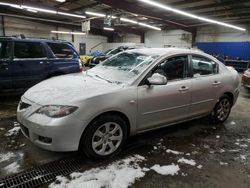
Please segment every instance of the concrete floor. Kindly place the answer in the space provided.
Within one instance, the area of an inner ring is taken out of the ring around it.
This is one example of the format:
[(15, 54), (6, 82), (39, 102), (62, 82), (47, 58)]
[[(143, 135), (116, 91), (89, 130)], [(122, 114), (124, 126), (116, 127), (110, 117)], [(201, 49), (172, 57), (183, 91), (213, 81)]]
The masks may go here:
[[(194, 188), (207, 187), (250, 188), (250, 93), (242, 88), (239, 99), (233, 108), (229, 118), (224, 124), (214, 126), (210, 124), (206, 118), (201, 119), (165, 128), (148, 133), (143, 134), (130, 138), (125, 148), (121, 154), (114, 159), (117, 160), (133, 154), (139, 154), (148, 158), (144, 165), (149, 167), (155, 164), (167, 165), (177, 161), (180, 156), (169, 153), (166, 153), (166, 148), (191, 154), (186, 157), (195, 160), (197, 164), (203, 165), (201, 169), (183, 164), (180, 164), (181, 174), (174, 176), (166, 176), (160, 175), (152, 171), (147, 172), (145, 176), (136, 182), (131, 186), (140, 188), (149, 187), (190, 187)], [(15, 135), (9, 136), (6, 135), (7, 131), (11, 129), (17, 125), (15, 113), (19, 97), (14, 97), (10, 98), (2, 98), (0, 102), (0, 155), (5, 155), (7, 154), (11, 156), (9, 160), (0, 161), (0, 178), (16, 172), (5, 170), (7, 166), (16, 162), (19, 167), (17, 172), (22, 171), (31, 167), (68, 156), (74, 156), (79, 154), (75, 152), (65, 153), (56, 153), (43, 150), (35, 146), (31, 143), (22, 135), (20, 131)], [(89, 159), (84, 158), (88, 164), (83, 170), (91, 168), (91, 164)], [(92, 162), (93, 166), (96, 163)]]

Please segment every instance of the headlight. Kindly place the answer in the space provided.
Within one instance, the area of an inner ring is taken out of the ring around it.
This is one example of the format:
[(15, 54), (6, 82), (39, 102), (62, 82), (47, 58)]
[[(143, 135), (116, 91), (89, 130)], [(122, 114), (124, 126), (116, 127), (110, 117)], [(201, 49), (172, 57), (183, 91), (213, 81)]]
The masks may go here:
[(74, 112), (78, 107), (72, 106), (68, 106), (52, 105), (47, 105), (49, 106), (44, 106), (37, 110), (36, 113), (41, 114), (43, 114), (49, 117), (58, 118), (66, 116)]

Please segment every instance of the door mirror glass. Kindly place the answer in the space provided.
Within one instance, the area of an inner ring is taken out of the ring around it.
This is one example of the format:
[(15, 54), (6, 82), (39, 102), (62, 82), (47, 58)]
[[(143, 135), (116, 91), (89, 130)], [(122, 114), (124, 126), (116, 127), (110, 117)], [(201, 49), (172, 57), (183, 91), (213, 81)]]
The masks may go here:
[(164, 76), (158, 73), (154, 73), (152, 76), (147, 79), (149, 84), (152, 85), (166, 85), (167, 83), (167, 78)]

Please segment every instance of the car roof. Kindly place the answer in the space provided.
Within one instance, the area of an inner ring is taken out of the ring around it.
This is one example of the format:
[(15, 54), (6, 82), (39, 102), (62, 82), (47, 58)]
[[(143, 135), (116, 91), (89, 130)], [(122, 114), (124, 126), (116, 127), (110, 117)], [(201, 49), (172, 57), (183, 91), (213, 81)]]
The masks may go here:
[(1, 35), (0, 40), (16, 41), (21, 41), (36, 42), (51, 42), (66, 43), (70, 43), (64, 40), (58, 40), (43, 38), (37, 38), (25, 37), (23, 38), (19, 36), (2, 36)]
[(181, 48), (174, 47), (170, 47), (168, 48), (140, 48), (129, 50), (128, 51), (139, 53), (150, 55), (152, 56), (157, 55), (163, 56), (164, 55), (178, 53), (194, 53), (198, 54), (197, 53), (201, 55), (205, 55), (205, 53), (199, 50), (195, 49)]

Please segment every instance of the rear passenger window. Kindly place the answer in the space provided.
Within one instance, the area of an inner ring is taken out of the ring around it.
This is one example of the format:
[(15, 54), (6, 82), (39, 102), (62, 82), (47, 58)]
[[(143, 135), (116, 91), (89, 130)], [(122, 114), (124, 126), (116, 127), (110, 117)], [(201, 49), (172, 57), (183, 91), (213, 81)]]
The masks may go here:
[(70, 49), (69, 45), (60, 43), (47, 43), (48, 45), (51, 49), (54, 54), (57, 58), (73, 58), (73, 52), (71, 48)]
[(204, 75), (208, 75), (215, 74), (218, 72), (217, 69), (218, 68), (216, 63), (213, 61), (207, 58), (199, 56), (192, 56), (192, 60), (193, 72), (194, 76)]
[(11, 58), (11, 42), (5, 41), (0, 41), (0, 59), (6, 59)]
[(42, 44), (38, 42), (15, 42), (14, 51), (14, 58), (43, 58), (47, 57), (47, 56), (44, 49)]

